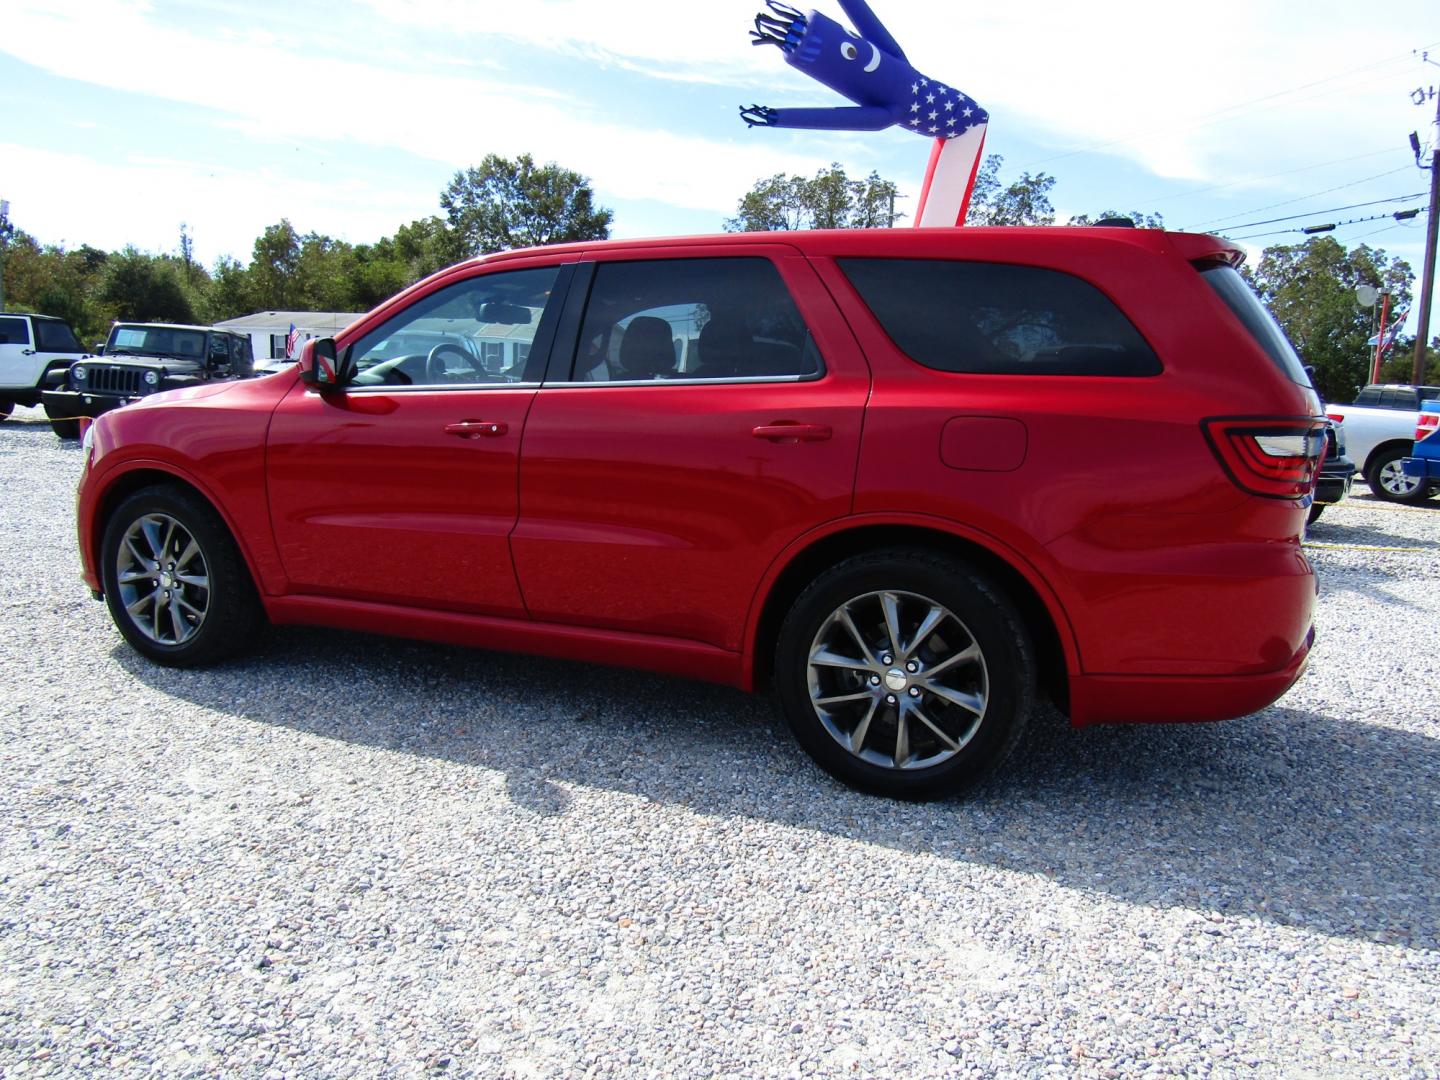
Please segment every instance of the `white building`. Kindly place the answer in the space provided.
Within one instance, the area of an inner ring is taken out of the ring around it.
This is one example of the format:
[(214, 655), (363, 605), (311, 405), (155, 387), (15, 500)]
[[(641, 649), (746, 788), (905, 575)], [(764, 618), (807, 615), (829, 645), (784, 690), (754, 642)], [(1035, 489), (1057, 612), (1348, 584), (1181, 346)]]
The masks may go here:
[(296, 311), (263, 311), (242, 317), (215, 323), (217, 328), (238, 332), (250, 336), (256, 372), (278, 368), (289, 361), (286, 355), (286, 339), (292, 325), (297, 329), (299, 343), (318, 337), (332, 337), (351, 323), (362, 317), (363, 313), (347, 313)]

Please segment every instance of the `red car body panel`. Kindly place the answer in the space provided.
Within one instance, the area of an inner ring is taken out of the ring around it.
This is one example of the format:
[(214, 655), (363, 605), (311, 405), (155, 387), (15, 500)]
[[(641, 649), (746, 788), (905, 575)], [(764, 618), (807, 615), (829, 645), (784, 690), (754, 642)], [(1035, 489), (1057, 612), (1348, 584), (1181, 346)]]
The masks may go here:
[[(494, 257), (447, 270), (390, 300), (339, 338), (340, 349), (407, 306), (459, 277), (531, 265), (758, 253), (776, 264), (825, 360), (824, 378), (796, 383), (567, 385), (553, 364), (546, 384), (461, 394), (452, 391), (321, 395), (290, 372), (246, 383), (172, 393), (107, 414), (97, 423), (77, 518), (87, 584), (99, 590), (95, 561), (105, 510), (135, 477), (162, 472), (192, 485), (216, 506), (235, 535), (273, 621), (322, 624), (660, 670), (752, 688), (764, 664), (763, 609), (784, 570), (816, 544), (874, 525), (927, 530), (1004, 562), (1032, 591), (1049, 618), (1065, 664), (1072, 721), (1218, 719), (1250, 712), (1275, 699), (1302, 672), (1310, 645), (1316, 579), (1299, 546), (1303, 503), (1251, 495), (1232, 482), (1207, 444), (1200, 421), (1219, 415), (1311, 417), (1319, 403), (1268, 360), (1240, 322), (1198, 278), (1193, 262), (1237, 262), (1239, 253), (1217, 239), (1140, 230), (964, 229), (787, 234), (784, 245), (752, 236), (574, 245)], [(1147, 378), (956, 374), (920, 366), (898, 350), (835, 261), (843, 257), (955, 258), (1052, 268), (1086, 279), (1117, 304), (1163, 360), (1163, 372)], [(444, 427), (471, 419), (504, 425), (496, 438), (456, 439)], [(794, 440), (754, 434), (790, 422), (828, 436)]]

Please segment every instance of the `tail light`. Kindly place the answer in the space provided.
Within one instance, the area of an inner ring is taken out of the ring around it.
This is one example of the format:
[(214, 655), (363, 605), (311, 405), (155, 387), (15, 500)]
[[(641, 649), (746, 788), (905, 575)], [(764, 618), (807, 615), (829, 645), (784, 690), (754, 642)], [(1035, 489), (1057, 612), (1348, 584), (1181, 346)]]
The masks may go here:
[(1271, 498), (1298, 499), (1312, 492), (1326, 449), (1325, 424), (1312, 418), (1288, 418), (1276, 419), (1245, 417), (1206, 420), (1202, 425), (1206, 438), (1227, 474), (1238, 487), (1249, 493)]
[(1436, 432), (1437, 428), (1440, 428), (1440, 413), (1423, 412), (1419, 414), (1415, 436), (1415, 441), (1420, 442)]

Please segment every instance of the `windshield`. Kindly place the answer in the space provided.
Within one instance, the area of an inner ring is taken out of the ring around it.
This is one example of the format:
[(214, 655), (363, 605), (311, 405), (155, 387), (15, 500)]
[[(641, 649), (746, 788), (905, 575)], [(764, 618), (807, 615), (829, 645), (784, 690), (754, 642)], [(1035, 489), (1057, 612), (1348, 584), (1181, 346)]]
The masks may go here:
[(198, 363), (204, 360), (207, 334), (202, 330), (157, 326), (117, 326), (112, 329), (105, 355), (139, 355), (173, 357)]

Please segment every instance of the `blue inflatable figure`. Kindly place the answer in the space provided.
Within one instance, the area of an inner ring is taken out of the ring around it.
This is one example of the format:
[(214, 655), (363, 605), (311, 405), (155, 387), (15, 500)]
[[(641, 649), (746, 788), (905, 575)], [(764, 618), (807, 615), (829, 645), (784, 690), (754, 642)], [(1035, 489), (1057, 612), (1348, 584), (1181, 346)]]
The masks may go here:
[[(903, 51), (864, 0), (838, 0), (858, 33), (816, 11), (804, 13), (777, 0), (767, 0), (769, 10), (756, 15), (751, 44), (778, 46), (789, 65), (848, 98), (855, 105), (824, 108), (774, 108), (758, 105), (743, 106), (739, 113), (748, 125), (795, 129), (868, 131), (897, 126), (938, 141), (927, 172), (921, 209), (934, 184), (955, 190), (927, 221), (917, 213), (917, 224), (956, 224), (963, 220), (989, 114), (965, 93), (916, 71), (908, 62)], [(947, 154), (944, 143), (959, 139), (967, 145)]]
[(858, 34), (815, 10), (805, 14), (777, 0), (768, 0), (769, 11), (756, 16), (751, 44), (779, 46), (791, 66), (855, 102), (855, 106), (826, 108), (771, 108), (754, 104), (740, 110), (748, 125), (827, 130), (871, 131), (898, 125), (928, 137), (953, 138), (988, 120), (988, 113), (966, 94), (920, 73), (910, 66), (903, 51), (863, 0), (840, 0), (841, 8), (857, 28)]

